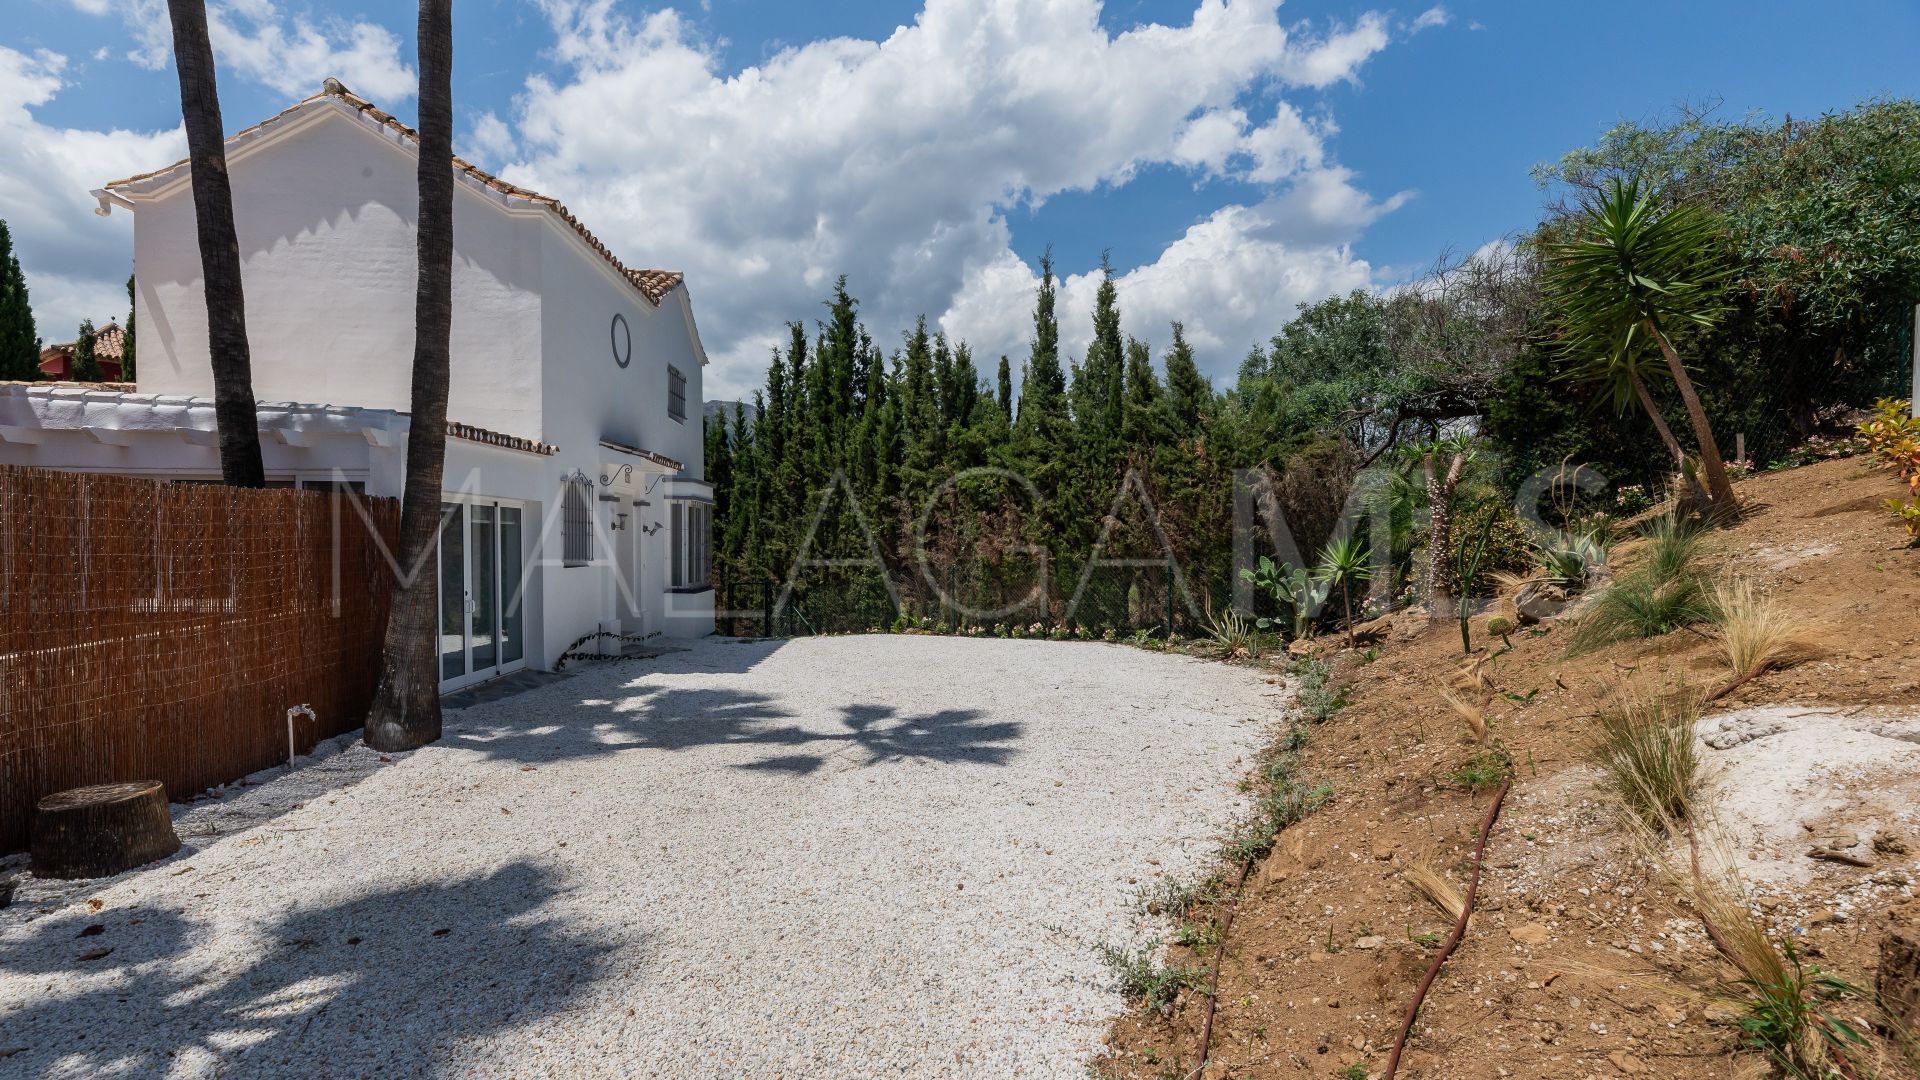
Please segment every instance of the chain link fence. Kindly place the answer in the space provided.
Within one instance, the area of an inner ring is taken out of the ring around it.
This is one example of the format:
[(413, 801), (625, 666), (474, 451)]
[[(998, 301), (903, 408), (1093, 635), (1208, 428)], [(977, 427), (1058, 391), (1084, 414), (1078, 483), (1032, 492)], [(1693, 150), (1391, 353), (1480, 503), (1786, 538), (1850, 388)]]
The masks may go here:
[(1205, 631), (1205, 599), (1194, 591), (1178, 563), (1169, 558), (1109, 559), (1062, 565), (1045, 559), (1017, 557), (1004, 560), (951, 563), (882, 572), (876, 565), (805, 567), (788, 582), (763, 581), (721, 588), (720, 632), (744, 636), (786, 636), (884, 631), (911, 628), (1011, 632), (1017, 625), (1022, 633), (1062, 631), (1077, 636), (1196, 634)]

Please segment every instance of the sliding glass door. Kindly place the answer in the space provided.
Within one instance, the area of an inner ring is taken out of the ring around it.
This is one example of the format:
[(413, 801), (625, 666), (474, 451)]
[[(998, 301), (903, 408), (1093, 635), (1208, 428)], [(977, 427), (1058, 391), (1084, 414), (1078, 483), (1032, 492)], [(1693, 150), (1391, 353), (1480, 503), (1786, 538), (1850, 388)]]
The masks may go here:
[(444, 503), (439, 544), (440, 675), (444, 691), (510, 671), (524, 664), (524, 607), (521, 593), (523, 558), (522, 508), (494, 501)]

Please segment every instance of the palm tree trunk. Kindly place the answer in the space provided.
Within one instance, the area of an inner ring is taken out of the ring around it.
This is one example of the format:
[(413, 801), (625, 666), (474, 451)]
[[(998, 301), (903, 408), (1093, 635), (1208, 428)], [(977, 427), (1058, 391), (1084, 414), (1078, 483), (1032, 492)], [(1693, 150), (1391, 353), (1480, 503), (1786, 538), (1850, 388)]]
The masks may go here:
[(1430, 448), (1422, 460), (1424, 483), (1430, 515), (1427, 569), (1424, 582), (1430, 616), (1439, 617), (1438, 607), (1446, 592), (1441, 560), (1450, 542), (1450, 519), (1448, 502), (1442, 490), (1436, 459), (1437, 451)]
[(1690, 475), (1686, 467), (1684, 452), (1666, 421), (1662, 412), (1637, 372), (1629, 370), (1628, 375), (1637, 398), (1675, 461), (1675, 469), (1693, 488), (1696, 495), (1704, 504), (1712, 501), (1696, 479)]
[(214, 384), (215, 416), (223, 481), (233, 486), (260, 487), (265, 483), (250, 366), (240, 262), (212, 50), (210, 44), (204, 0), (168, 0), (183, 116), (189, 149), (190, 173), (208, 321), (208, 344)]
[(1700, 451), (1710, 497), (1717, 514), (1731, 514), (1738, 508), (1730, 480), (1703, 407), (1681, 362), (1664, 333), (1650, 321), (1648, 327), (1661, 349), (1688, 413)]
[(1675, 462), (1675, 469), (1684, 471), (1684, 452), (1647, 387), (1637, 372), (1629, 371), (1629, 379), (1637, 399), (1645, 411)]
[(1451, 498), (1466, 465), (1466, 454), (1454, 453), (1444, 476), (1437, 471), (1438, 449), (1428, 450), (1423, 459), (1424, 478), (1430, 513), (1429, 550), (1425, 583), (1430, 617), (1441, 617), (1443, 603), (1450, 595), (1445, 576), (1446, 560), (1451, 556)]
[(439, 695), (437, 576), (417, 573), (418, 568), (436, 565), (432, 557), (441, 522), (450, 350), (453, 205), (451, 70), (452, 64), (451, 0), (420, 0), (417, 47), (420, 61), (416, 320), (406, 470), (400, 536), (402, 574), (397, 582), (382, 651), (382, 671), (365, 728), (365, 740), (375, 750), (409, 750), (439, 739), (442, 726)]

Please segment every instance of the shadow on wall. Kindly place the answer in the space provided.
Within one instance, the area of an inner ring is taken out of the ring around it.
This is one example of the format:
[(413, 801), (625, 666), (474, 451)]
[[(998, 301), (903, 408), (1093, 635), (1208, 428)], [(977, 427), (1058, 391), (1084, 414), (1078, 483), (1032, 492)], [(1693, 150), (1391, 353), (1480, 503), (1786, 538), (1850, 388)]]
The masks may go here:
[[(753, 771), (808, 775), (835, 757), (859, 768), (903, 759), (943, 764), (1006, 765), (1014, 756), (1025, 726), (1017, 721), (990, 720), (982, 710), (957, 708), (915, 713), (885, 702), (836, 705), (835, 714), (804, 716), (771, 694), (720, 688), (682, 688), (634, 679), (619, 686), (610, 696), (580, 699), (562, 722), (520, 724), (521, 713), (513, 707), (476, 707), (466, 713), (468, 729), (449, 741), (491, 758), (525, 764), (543, 764), (593, 758), (631, 750), (681, 751), (714, 746), (764, 748), (778, 752), (733, 766)], [(672, 674), (748, 672), (782, 645), (777, 640), (738, 643), (720, 642), (670, 657)], [(593, 692), (578, 681), (555, 693)]]
[[(540, 917), (539, 911), (560, 889), (549, 873), (529, 863), (512, 863), (493, 872), (440, 885), (373, 893), (339, 905), (292, 912), (256, 931), (261, 948), (236, 969), (213, 967), (195, 949), (210, 931), (171, 909), (139, 907), (81, 910), (34, 920), (0, 937), (0, 1054), (0, 1074), (24, 1076), (144, 1076), (222, 1074), (273, 1076), (418, 1075), (463, 1071), (453, 1054), (477, 1037), (539, 1019), (558, 1010), (577, 988), (596, 979), (614, 945)], [(628, 941), (620, 946), (627, 957), (647, 944)]]

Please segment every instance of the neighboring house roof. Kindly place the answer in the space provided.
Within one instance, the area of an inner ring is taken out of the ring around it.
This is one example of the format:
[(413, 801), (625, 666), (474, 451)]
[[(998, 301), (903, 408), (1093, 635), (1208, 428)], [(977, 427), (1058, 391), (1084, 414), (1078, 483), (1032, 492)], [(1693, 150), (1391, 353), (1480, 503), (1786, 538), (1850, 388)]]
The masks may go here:
[[(95, 354), (97, 360), (119, 362), (124, 357), (125, 332), (116, 322), (110, 321), (96, 331)], [(71, 354), (78, 345), (77, 340), (50, 344), (42, 352), (43, 360), (51, 353)]]
[(96, 331), (95, 344), (95, 354), (97, 359), (119, 361), (124, 357), (125, 331), (115, 322), (110, 322)]
[[(506, 196), (544, 206), (566, 224), (652, 304), (657, 306), (668, 292), (682, 284), (684, 275), (676, 271), (629, 268), (557, 199), (509, 183), (456, 156), (451, 160), (454, 169), (475, 183)], [(235, 133), (225, 141), (228, 146), (252, 142), (285, 125), (286, 121), (320, 103), (351, 109), (417, 145), (419, 134), (390, 115), (347, 89), (337, 79), (328, 78), (320, 91), (262, 122)], [(170, 180), (188, 168), (188, 159), (182, 159), (165, 168), (109, 182), (98, 194), (104, 199), (104, 193), (115, 193), (153, 181)]]

